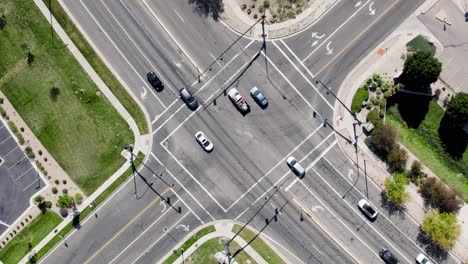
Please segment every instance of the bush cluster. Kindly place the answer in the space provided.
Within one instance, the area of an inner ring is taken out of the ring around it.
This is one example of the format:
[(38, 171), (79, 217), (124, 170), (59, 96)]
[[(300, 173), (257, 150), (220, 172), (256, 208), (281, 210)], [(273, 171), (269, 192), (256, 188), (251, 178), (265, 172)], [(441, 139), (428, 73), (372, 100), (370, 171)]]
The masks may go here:
[(436, 178), (428, 178), (420, 185), (419, 190), (422, 196), (429, 205), (434, 208), (439, 209), (440, 212), (453, 213), (457, 212), (463, 205), (463, 201), (459, 199), (454, 191), (447, 187), (441, 181)]

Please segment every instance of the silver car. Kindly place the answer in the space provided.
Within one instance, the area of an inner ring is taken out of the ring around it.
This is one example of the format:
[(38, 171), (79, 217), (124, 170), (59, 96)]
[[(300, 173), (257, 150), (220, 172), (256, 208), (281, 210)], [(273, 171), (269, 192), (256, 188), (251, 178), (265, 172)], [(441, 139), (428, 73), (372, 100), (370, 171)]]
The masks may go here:
[(368, 201), (364, 199), (362, 199), (358, 202), (358, 206), (359, 208), (369, 219), (374, 220), (376, 219), (378, 212), (373, 209)]
[(421, 253), (417, 255), (416, 259), (416, 263), (421, 264), (434, 264), (423, 254)]
[(213, 145), (208, 139), (203, 132), (199, 131), (195, 134), (195, 137), (198, 142), (203, 148), (205, 151), (210, 152), (212, 151), (214, 147)]
[(290, 167), (294, 174), (295, 174), (300, 178), (302, 179), (303, 178), (305, 174), (305, 170), (298, 162), (294, 157), (291, 156), (287, 158), (287, 163), (289, 167)]

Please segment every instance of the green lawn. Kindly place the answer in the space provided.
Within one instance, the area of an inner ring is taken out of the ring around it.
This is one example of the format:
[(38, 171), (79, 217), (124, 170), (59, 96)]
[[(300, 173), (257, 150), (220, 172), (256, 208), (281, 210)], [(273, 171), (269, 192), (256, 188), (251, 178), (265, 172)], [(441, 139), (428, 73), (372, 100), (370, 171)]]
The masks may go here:
[[(186, 251), (191, 246), (197, 241), (204, 236), (210, 233), (215, 232), (215, 227), (213, 226), (209, 226), (199, 231), (193, 236), (188, 239), (177, 251), (175, 254), (173, 254), (162, 263), (165, 264), (169, 264), (174, 262), (181, 254), (182, 250)], [(199, 263), (203, 263), (205, 262), (201, 262)]]
[[(214, 238), (207, 241), (200, 246), (194, 253), (189, 256), (184, 255), (184, 263), (191, 264), (197, 264), (201, 263), (206, 264), (219, 264), (215, 257), (215, 253), (220, 252), (225, 252), (225, 242), (227, 238)], [(241, 251), (240, 253), (235, 256), (234, 261), (240, 264), (251, 263), (253, 264), (256, 263), (245, 251)], [(230, 246), (232, 254), (237, 251), (241, 247), (236, 243), (231, 241)], [(250, 260), (250, 262), (247, 261)]]
[[(280, 264), (287, 263), (280, 258), (261, 238), (258, 237), (250, 243), (250, 245), (260, 256), (270, 264)], [(240, 234), (241, 237), (247, 242), (251, 241), (255, 236), (256, 234), (249, 230), (250, 229), (245, 228)], [(232, 232), (236, 233), (241, 229), (241, 225), (234, 225)]]
[(14, 238), (5, 248), (0, 251), (0, 259), (3, 263), (8, 264), (15, 264), (19, 262), (23, 257), (29, 253), (31, 249), (35, 246), (50, 232), (63, 220), (59, 215), (55, 213), (47, 210), (44, 214), (41, 214), (37, 217)]
[(398, 113), (397, 107), (393, 106), (388, 110), (386, 120), (398, 130), (400, 136), (399, 141), (404, 145), (440, 178), (450, 186), (454, 190), (460, 193), (465, 201), (468, 202), (468, 179), (458, 176), (465, 165), (465, 170), (468, 163), (468, 159), (467, 150), (461, 161), (452, 160), (449, 155), (444, 152), (442, 145), (438, 137), (438, 130), (440, 122), (444, 114), (444, 110), (434, 102), (430, 101), (429, 110), (424, 120), (417, 129), (410, 129), (402, 120)]
[[(32, 0), (0, 0), (1, 11), (6, 18), (7, 25), (0, 33), (0, 87), (25, 121), (42, 143), (86, 195), (90, 194), (121, 166), (125, 160), (113, 146), (131, 143), (135, 140), (129, 126), (103, 95), (97, 95), (98, 89), (67, 49), (56, 37), (52, 46), (49, 25)], [(26, 55), (29, 50), (34, 56), (34, 62), (29, 66), (26, 61)], [(54, 101), (51, 91), (52, 87), (59, 87), (59, 93)]]
[(359, 88), (356, 92), (353, 98), (351, 107), (351, 111), (354, 113), (359, 113), (362, 108), (362, 102), (368, 99), (369, 95), (369, 91), (362, 88)]
[(418, 36), (414, 38), (409, 42), (408, 41), (407, 46), (408, 50), (413, 51), (421, 50), (430, 52), (433, 55), (435, 55), (436, 49), (433, 43), (428, 41), (424, 36), (420, 35), (418, 35)]
[[(142, 110), (108, 68), (76, 27), (67, 14), (60, 5), (57, 0), (51, 0), (52, 12), (58, 22), (89, 63), (112, 92), (118, 99), (130, 114), (135, 121), (141, 134), (147, 134), (149, 131), (148, 125)], [(42, 0), (49, 8), (49, 0)]]

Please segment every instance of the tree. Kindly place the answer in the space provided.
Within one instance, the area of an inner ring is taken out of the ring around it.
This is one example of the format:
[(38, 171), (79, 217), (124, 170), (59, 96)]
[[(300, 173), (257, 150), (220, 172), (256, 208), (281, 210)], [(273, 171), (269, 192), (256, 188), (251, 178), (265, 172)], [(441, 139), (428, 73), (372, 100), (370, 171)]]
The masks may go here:
[(406, 151), (402, 148), (400, 146), (396, 145), (390, 152), (388, 156), (387, 157), (387, 163), (393, 171), (398, 172), (403, 172), (405, 169), (407, 161), (408, 155)]
[(463, 201), (456, 196), (456, 193), (447, 187), (441, 181), (436, 178), (427, 178), (420, 187), (419, 191), (425, 200), (430, 206), (434, 208), (438, 208), (440, 212), (444, 212), (451, 213), (457, 212), (463, 205)]
[(468, 121), (468, 94), (466, 93), (461, 92), (461, 93), (456, 94), (450, 101), (447, 106), (446, 112), (445, 114), (451, 123), (457, 125), (463, 124), (463, 123)]
[(433, 57), (430, 52), (418, 50), (414, 53), (410, 54), (407, 58), (404, 64), (404, 71), (405, 75), (410, 81), (414, 83), (422, 86), (430, 84), (437, 81), (442, 69), (442, 63), (438, 61), (438, 59)]
[(43, 197), (40, 195), (39, 195), (35, 197), (34, 200), (35, 203), (38, 204), (42, 203), (44, 201), (44, 197)]
[(58, 206), (61, 208), (66, 208), (71, 207), (71, 206), (73, 202), (73, 198), (70, 196), (66, 194), (59, 196), (58, 201)]
[(399, 173), (395, 173), (394, 172), (392, 180), (387, 178), (385, 182), (386, 190), (385, 192), (388, 199), (392, 201), (395, 205), (400, 206), (402, 206), (405, 202), (409, 200), (409, 195), (406, 191), (404, 186), (408, 184), (408, 181), (404, 174)]
[(418, 160), (414, 160), (411, 166), (411, 168), (409, 172), (409, 177), (412, 179), (416, 179), (421, 177), (423, 173), (422, 172), (422, 164)]
[(224, 5), (222, 0), (187, 0), (190, 5), (194, 4), (196, 9), (200, 15), (204, 15), (206, 18), (209, 14), (216, 21), (220, 20), (219, 19), (219, 15), (224, 12)]
[(457, 219), (456, 215), (449, 213), (440, 213), (435, 210), (431, 210), (430, 212), (425, 215), (421, 229), (424, 233), (430, 237), (435, 243), (445, 250), (449, 250), (453, 247), (456, 240), (460, 234), (461, 228), (459, 224), (457, 224)]
[(395, 147), (396, 143), (397, 132), (392, 126), (388, 125), (383, 125), (373, 133), (369, 140), (369, 142), (374, 151), (376, 152), (384, 158), (386, 158), (390, 151)]

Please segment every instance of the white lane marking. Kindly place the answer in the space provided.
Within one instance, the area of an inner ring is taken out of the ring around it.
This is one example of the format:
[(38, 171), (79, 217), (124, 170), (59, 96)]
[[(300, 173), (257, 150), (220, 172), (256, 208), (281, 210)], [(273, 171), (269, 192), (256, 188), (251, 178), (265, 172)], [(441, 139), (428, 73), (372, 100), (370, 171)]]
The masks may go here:
[(369, 15), (374, 16), (376, 11), (377, 10), (372, 8), (372, 7), (374, 3), (373, 1), (369, 6)]
[(191, 229), (190, 228), (189, 224), (185, 225), (181, 224), (177, 226), (176, 229), (182, 228), (185, 232), (187, 232)]
[[(352, 231), (352, 229), (347, 226), (332, 210), (328, 210), (328, 211), (333, 217), (335, 219), (339, 221), (343, 227), (344, 227), (355, 237), (365, 246), (368, 248), (371, 253), (378, 257), (379, 257), (379, 255), (375, 253), (375, 249), (371, 249), (371, 247), (362, 240), (357, 234)], [(322, 200), (318, 198), (318, 196), (314, 194), (310, 188), (303, 182), (301, 180), (300, 185), (301, 183), (311, 195), (324, 207), (326, 207), (326, 206)]]
[(305, 263), (294, 254), (282, 245), (264, 233), (261, 233), (260, 236), (265, 238), (267, 239), (281, 248), (291, 256), (295, 258), (298, 261), (293, 263), (300, 263), (304, 264)]
[[(141, 76), (138, 72), (129, 61), (127, 58), (117, 46), (100, 24), (88, 8), (83, 2), (82, 0), (79, 1), (99, 28), (109, 40), (114, 47), (119, 53), (122, 57), (136, 74), (140, 80), (144, 83), (145, 86), (151, 90), (147, 83), (146, 82)], [(165, 108), (167, 108), (166, 107), (162, 101), (153, 93), (153, 94), (161, 105)]]
[[(176, 181), (189, 195), (212, 219), (214, 221), (215, 219), (205, 208), (186, 188), (167, 168), (165, 168), (163, 163), (155, 156), (153, 152), (150, 152), (150, 155), (162, 166), (163, 166), (170, 176), (176, 180)], [(200, 217), (193, 211), (191, 207), (189, 207), (187, 203), (174, 191), (173, 192), (184, 204), (197, 218), (202, 224), (204, 224), (204, 220), (203, 222)]]
[(0, 224), (6, 226), (8, 228), (10, 228), (10, 225), (9, 225), (5, 222), (2, 220), (0, 220)]
[[(334, 108), (319, 91), (316, 87), (299, 69), (285, 53), (276, 43), (277, 42), (273, 42), (274, 45), (289, 62), (300, 74), (306, 81), (317, 93), (325, 102), (333, 111), (334, 109)], [(304, 97), (301, 95), (302, 98), (306, 101), (307, 101)], [(312, 108), (314, 111), (316, 110)], [(310, 105), (308, 102), (308, 105)]]
[[(354, 172), (352, 169), (348, 169), (348, 175), (347, 176), (350, 181), (353, 181), (353, 177), (351, 176), (355, 173)], [(328, 163), (328, 160), (327, 161)]]
[[(211, 82), (213, 80), (227, 67), (241, 54), (245, 51), (244, 50), (248, 48), (254, 41), (253, 40), (245, 46), (242, 51), (241, 51), (237, 54), (223, 67), (199, 89), (195, 92), (195, 96), (196, 95), (205, 89)], [(182, 104), (168, 119), (155, 130), (154, 130), (152, 134), (154, 135), (168, 122), (184, 107), (184, 104)], [(219, 91), (219, 89), (211, 96), (210, 96), (208, 100), (215, 94)], [(200, 107), (194, 112), (194, 113), (200, 109)], [(236, 75), (239, 71), (238, 71), (234, 74)], [(243, 65), (241, 69), (244, 67)], [(233, 77), (232, 75), (230, 79)]]
[(230, 209), (242, 199), (246, 195), (262, 181), (281, 164), (283, 164), (287, 157), (289, 156), (298, 149), (308, 140), (322, 127), (320, 126), (313, 131), (302, 141), (292, 150), (284, 157), (280, 160), (263, 176), (256, 182), (229, 207), (228, 210)]
[[(165, 167), (164, 166), (164, 165), (156, 156), (153, 152), (150, 152), (150, 154), (162, 167), (163, 165), (164, 168), (169, 174), (188, 194), (203, 210), (209, 216), (210, 216), (213, 221), (216, 219), (205, 209), (205, 208), (193, 195), (174, 175), (169, 169)], [(187, 207), (198, 219), (203, 225), (204, 223), (200, 218), (182, 199), (179, 195), (177, 195)]]
[(144, 86), (142, 86), (143, 92), (140, 92), (140, 98), (144, 101), (145, 100), (147, 95), (147, 91)]
[[(332, 148), (337, 144), (337, 140), (336, 140), (331, 144), (315, 159), (305, 170), (306, 172), (310, 170), (321, 158), (329, 152), (331, 148)], [(297, 178), (289, 184), (284, 190), (287, 192), (293, 186), (298, 182), (299, 178), (295, 177)], [(300, 161), (306, 160), (305, 159), (306, 157), (311, 154), (311, 152), (305, 157)], [(323, 143), (323, 141), (319, 144), (319, 145)]]
[(206, 188), (205, 186), (201, 184), (195, 176), (178, 160), (172, 153), (169, 149), (164, 146), (164, 144), (160, 143), (160, 144), (164, 149), (176, 162), (192, 179), (193, 180), (200, 186), (215, 203), (225, 212), (227, 212), (227, 211), (214, 197)]
[(377, 234), (389, 245), (397, 251), (400, 255), (402, 257), (411, 263), (411, 261), (403, 254), (396, 247), (371, 225), (363, 215), (355, 208), (348, 203), (345, 199), (341, 199), (342, 197), (335, 188), (332, 187), (321, 175), (321, 174), (314, 169), (312, 169), (325, 184), (347, 205), (354, 212), (355, 212), (358, 217), (362, 219), (364, 223), (368, 226)]
[(209, 51), (210, 56), (215, 60), (216, 60), (216, 61), (218, 65), (222, 67), (222, 65), (219, 61), (218, 59), (217, 61), (217, 58), (210, 52)]
[[(408, 236), (397, 226), (384, 214), (379, 210), (377, 206), (375, 206), (369, 199), (368, 201), (377, 212), (382, 216), (402, 234), (414, 245), (419, 248), (423, 253), (425, 251), (420, 247)], [(350, 181), (347, 180), (341, 172), (325, 157), (324, 156), (324, 160), (343, 178), (348, 181), (348, 183), (352, 186), (353, 186), (354, 191), (355, 190), (364, 198), (366, 197), (360, 190), (356, 188), (354, 184)], [(419, 226), (419, 222), (418, 224), (407, 212), (403, 212), (418, 226)], [(379, 189), (381, 188), (373, 181), (371, 181), (373, 185)]]
[(155, 19), (157, 22), (165, 31), (178, 47), (179, 47), (189, 60), (196, 69), (200, 68), (195, 62), (189, 55), (189, 54), (186, 50), (176, 39), (168, 29), (162, 22), (159, 18), (154, 12), (145, 0), (142, 0), (143, 3), (147, 9)]
[(327, 45), (326, 46), (327, 53), (325, 54), (330, 55), (334, 54), (333, 53), (333, 48), (330, 47), (330, 46), (332, 42), (333, 41), (329, 41)]
[(312, 210), (313, 212), (324, 211), (323, 207), (319, 205), (315, 205), (317, 206), (313, 206)]
[[(126, 247), (122, 250), (121, 250), (119, 254), (114, 257), (109, 263), (110, 264), (111, 264), (117, 259), (130, 247), (139, 239), (154, 225), (171, 210), (168, 210), (161, 215), (136, 238)], [(179, 201), (179, 200), (174, 203), (174, 207)]]
[(34, 184), (38, 181), (39, 181), (39, 178), (36, 178), (33, 182), (23, 189), (23, 192)]
[(174, 9), (174, 11), (176, 14), (182, 21), (182, 22), (186, 23), (185, 22), (182, 16), (178, 13), (176, 9)]
[(265, 58), (266, 57), (268, 61), (280, 74), (287, 82), (298, 94), (311, 109), (315, 112), (317, 111), (315, 109), (305, 98), (297, 89), (291, 82), (284, 74), (284, 73), (280, 71), (278, 67), (271, 61), (269, 57), (264, 54), (262, 50), (262, 53)]
[(155, 119), (151, 122), (153, 126), (156, 123), (159, 118), (163, 116), (165, 112), (169, 110), (179, 99), (175, 99), (161, 114), (157, 115)]
[[(299, 58), (286, 43), (282, 40), (280, 40), (281, 42), (286, 48), (295, 58), (306, 71), (312, 78), (316, 78), (315, 77), (310, 71)], [(316, 40), (317, 42), (314, 46), (318, 44), (318, 41)]]
[(246, 212), (251, 208), (249, 207), (248, 207), (238, 215), (234, 220), (235, 221), (236, 221)]
[(318, 36), (318, 32), (312, 32), (311, 36), (312, 38), (321, 39), (325, 36), (325, 34), (319, 35)]
[[(288, 171), (279, 179), (267, 190), (260, 196), (255, 200), (253, 204), (257, 203), (260, 199), (268, 193), (284, 179), (291, 171)], [(332, 132), (321, 142), (312, 150), (302, 158), (299, 162), (301, 162), (305, 160), (309, 156), (318, 148), (331, 137), (331, 136), (335, 134)], [(303, 181), (298, 181), (301, 182)]]
[(143, 253), (138, 256), (132, 263), (132, 264), (137, 262), (140, 258), (149, 252), (149, 250), (163, 238), (167, 235), (169, 231), (170, 231), (184, 219), (190, 212), (188, 212), (182, 217), (173, 225), (162, 235), (148, 247), (143, 251)]
[(325, 43), (337, 32), (345, 25), (363, 8), (372, 0), (369, 0), (365, 3), (359, 8), (343, 23), (333, 32), (318, 46), (304, 59), (301, 61), (303, 62), (307, 60), (310, 57)]
[[(130, 35), (125, 29), (119, 22), (119, 20), (118, 20), (107, 6), (104, 1), (101, 1), (104, 6), (109, 13), (110, 13), (112, 17), (117, 23), (119, 27), (120, 27), (127, 37), (133, 44), (137, 49), (139, 52), (145, 59), (149, 65), (151, 65), (153, 71), (155, 71), (160, 79), (162, 80), (165, 85), (165, 87), (168, 87), (172, 92), (172, 93), (176, 95), (178, 93), (175, 93), (174, 88), (172, 88), (169, 84), (167, 80), (150, 61), (148, 58), (140, 48), (136, 42), (134, 41)], [(127, 7), (121, 0), (120, 2), (127, 11), (132, 17), (131, 12)], [(152, 92), (155, 97), (156, 95), (152, 89), (150, 91)]]
[[(312, 44), (311, 43), (311, 47), (313, 47), (317, 45), (318, 45), (319, 41), (318, 40), (314, 40)], [(281, 39), (281, 41), (282, 41), (282, 40)], [(301, 60), (301, 62), (302, 62), (302, 61)]]

